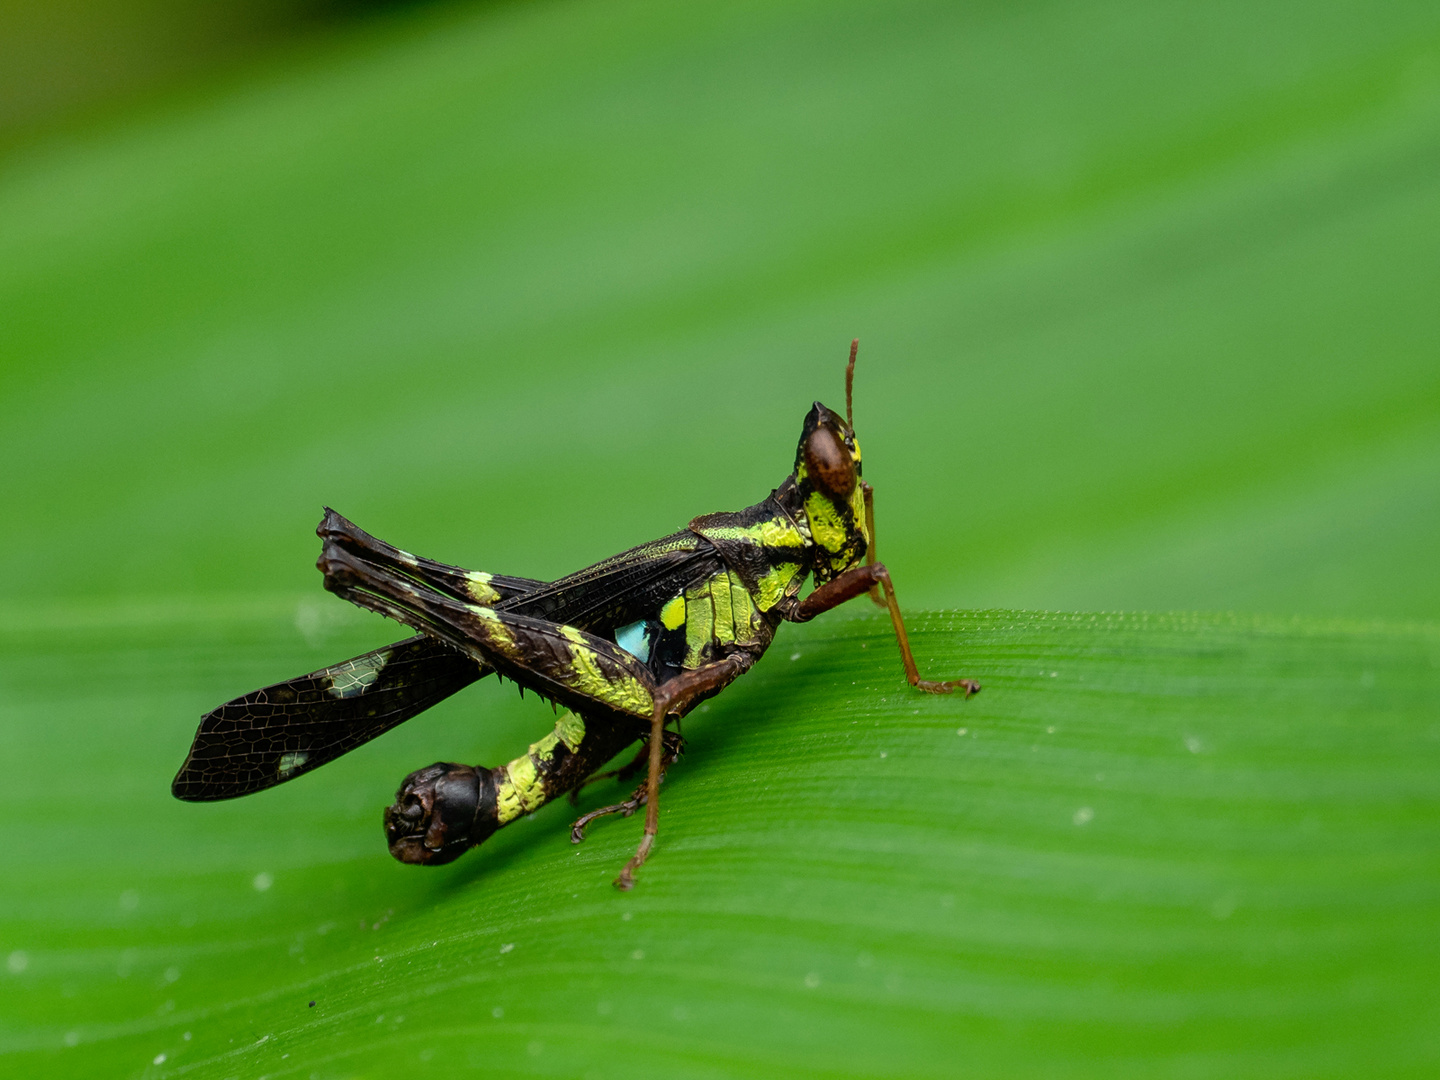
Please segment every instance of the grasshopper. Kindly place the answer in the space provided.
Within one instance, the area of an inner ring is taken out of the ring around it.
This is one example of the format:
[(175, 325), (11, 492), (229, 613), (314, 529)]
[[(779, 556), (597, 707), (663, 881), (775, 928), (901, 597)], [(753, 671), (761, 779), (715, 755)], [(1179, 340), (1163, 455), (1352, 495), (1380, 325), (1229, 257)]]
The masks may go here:
[[(417, 556), (378, 540), (327, 507), (317, 532), (323, 542), (318, 564), (329, 592), (419, 630), (416, 636), (303, 676), (254, 691), (206, 714), (171, 791), (179, 800), (200, 801), (234, 798), (289, 781), (361, 745), (486, 675), (507, 678), (564, 708), (553, 731), (508, 764), (493, 769), (441, 762), (409, 774), (383, 818), (390, 851), (402, 863), (447, 864), (520, 816), (604, 776), (646, 777), (627, 800), (583, 815), (571, 828), (575, 843), (598, 816), (647, 809), (642, 840), (614, 884), (628, 890), (656, 843), (660, 781), (682, 750), (678, 720), (743, 674), (765, 653), (782, 622), (804, 622), (864, 594), (889, 611), (908, 682), (923, 692), (979, 691), (975, 680), (926, 681), (917, 670), (889, 573), (875, 557), (873, 488), (863, 480), (861, 451), (853, 429), (852, 392), (858, 339), (846, 365), (846, 417), (816, 402), (804, 419), (793, 471), (768, 497), (748, 509), (698, 516), (684, 529), (551, 582), (467, 570)], [(606, 763), (638, 740), (635, 760), (610, 774), (598, 772)], [(806, 577), (816, 585), (802, 600)]]

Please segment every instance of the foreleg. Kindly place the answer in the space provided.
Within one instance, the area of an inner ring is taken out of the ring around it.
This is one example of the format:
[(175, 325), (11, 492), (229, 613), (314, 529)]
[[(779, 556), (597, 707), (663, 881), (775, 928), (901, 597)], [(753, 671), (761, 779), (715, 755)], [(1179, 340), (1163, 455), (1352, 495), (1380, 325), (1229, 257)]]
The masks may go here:
[[(866, 565), (872, 565), (877, 562), (873, 488), (870, 484), (861, 481), (863, 496), (867, 537)], [(877, 587), (872, 584), (868, 591), (868, 595), (877, 606), (885, 607), (886, 603)]]
[(885, 598), (901, 653), (907, 678), (911, 685), (930, 693), (949, 693), (963, 687), (966, 697), (980, 691), (980, 684), (972, 679), (933, 681), (921, 679), (913, 655), (890, 577), (884, 563), (876, 563), (851, 568), (813, 591), (798, 607), (791, 621), (802, 622), (807, 621), (871, 590), (878, 584), (884, 589)]

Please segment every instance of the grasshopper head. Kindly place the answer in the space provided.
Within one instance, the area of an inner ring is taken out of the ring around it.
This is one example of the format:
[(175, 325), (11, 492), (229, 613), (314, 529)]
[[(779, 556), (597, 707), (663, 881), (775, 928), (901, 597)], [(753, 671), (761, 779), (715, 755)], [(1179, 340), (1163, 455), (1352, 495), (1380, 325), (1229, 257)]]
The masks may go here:
[(470, 848), (479, 844), (494, 831), (495, 789), (489, 770), (454, 764), (438, 763), (409, 774), (397, 793), (395, 803), (385, 810), (384, 825), (391, 855), (406, 864), (439, 865), (453, 861)]
[(860, 452), (849, 424), (835, 412), (816, 401), (806, 417), (797, 451), (796, 468), (797, 479), (808, 478), (812, 490), (823, 492), (829, 499), (846, 504), (860, 481)]
[(860, 562), (870, 544), (865, 517), (860, 448), (849, 421), (816, 401), (804, 422), (798, 447), (794, 475), (813, 540), (820, 552), (814, 570), (817, 582), (822, 583)]
[(861, 452), (853, 431), (853, 378), (858, 349), (858, 339), (852, 341), (846, 372), (846, 411), (845, 418), (816, 401), (804, 422), (796, 459), (794, 482), (816, 551), (812, 569), (817, 584), (823, 584), (859, 563), (871, 545), (864, 499), (869, 489), (861, 478)]

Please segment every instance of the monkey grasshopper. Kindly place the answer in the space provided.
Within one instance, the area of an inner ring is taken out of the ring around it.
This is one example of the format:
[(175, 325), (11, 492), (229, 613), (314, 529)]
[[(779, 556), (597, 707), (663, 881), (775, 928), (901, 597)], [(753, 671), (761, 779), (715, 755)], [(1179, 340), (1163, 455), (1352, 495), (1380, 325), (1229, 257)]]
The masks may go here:
[[(507, 678), (564, 708), (553, 731), (512, 762), (494, 769), (439, 762), (408, 775), (383, 818), (391, 854), (404, 863), (447, 864), (510, 822), (564, 793), (574, 793), (629, 744), (642, 743), (634, 761), (613, 774), (625, 779), (644, 771), (645, 779), (628, 800), (586, 814), (571, 827), (576, 843), (595, 817), (647, 807), (643, 838), (614, 884), (628, 890), (656, 842), (659, 783), (682, 743), (666, 726), (725, 688), (763, 656), (782, 622), (803, 622), (865, 593), (889, 611), (908, 682), (923, 692), (975, 694), (974, 680), (926, 681), (918, 673), (887, 568), (875, 560), (873, 490), (864, 480), (851, 407), (856, 341), (846, 371), (846, 413), (844, 419), (817, 401), (804, 420), (793, 471), (768, 497), (748, 509), (697, 516), (683, 531), (626, 551), (551, 583), (466, 570), (410, 554), (374, 538), (328, 508), (317, 532), (323, 543), (318, 565), (326, 588), (349, 601), (412, 626), (420, 634), (330, 667), (247, 694), (206, 714), (172, 789), (178, 799), (194, 801), (228, 799), (277, 785), (329, 762), (490, 673)], [(812, 575), (816, 586), (802, 599), (802, 585)]]

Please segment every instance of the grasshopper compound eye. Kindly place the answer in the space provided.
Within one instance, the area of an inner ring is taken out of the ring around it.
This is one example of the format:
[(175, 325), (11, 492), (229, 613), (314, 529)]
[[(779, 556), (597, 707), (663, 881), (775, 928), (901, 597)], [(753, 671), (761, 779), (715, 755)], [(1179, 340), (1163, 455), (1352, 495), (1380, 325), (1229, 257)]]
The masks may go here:
[(839, 435), (825, 425), (815, 429), (806, 440), (804, 448), (804, 459), (807, 472), (816, 487), (835, 497), (846, 498), (852, 493), (856, 485), (856, 473), (854, 461)]
[[(437, 763), (409, 775), (397, 793), (395, 803), (385, 810), (384, 825), (391, 855), (406, 864), (439, 865), (450, 862), (488, 837), (493, 830), (494, 787), (489, 770), (447, 763)], [(487, 804), (492, 813), (484, 813)]]

